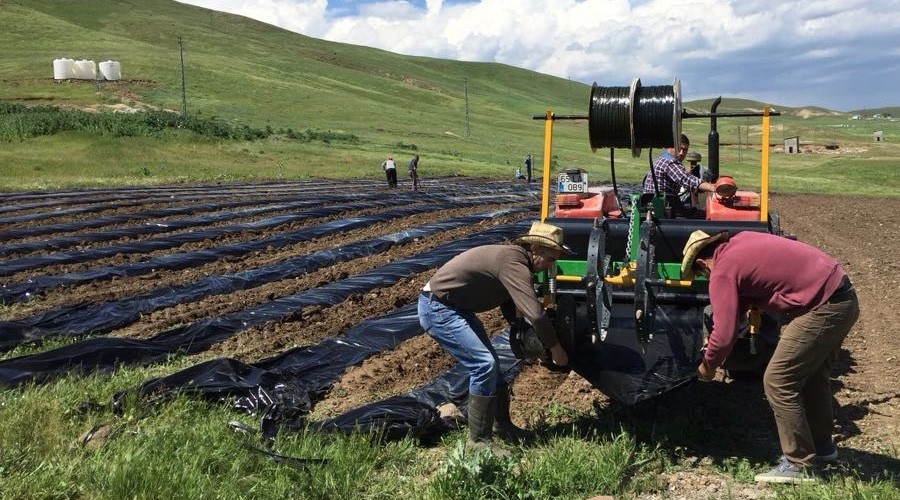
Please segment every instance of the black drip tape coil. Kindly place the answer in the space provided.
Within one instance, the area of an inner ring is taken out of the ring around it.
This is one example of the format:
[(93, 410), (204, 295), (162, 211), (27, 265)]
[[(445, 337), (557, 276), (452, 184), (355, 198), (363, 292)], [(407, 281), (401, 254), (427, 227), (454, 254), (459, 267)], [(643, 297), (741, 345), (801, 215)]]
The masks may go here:
[(629, 87), (602, 87), (594, 83), (592, 87), (589, 112), (589, 140), (593, 151), (599, 148), (630, 148), (634, 157), (639, 156), (642, 148), (671, 147), (680, 142), (682, 109), (680, 81), (676, 78), (672, 86), (642, 86), (639, 78), (635, 79)]

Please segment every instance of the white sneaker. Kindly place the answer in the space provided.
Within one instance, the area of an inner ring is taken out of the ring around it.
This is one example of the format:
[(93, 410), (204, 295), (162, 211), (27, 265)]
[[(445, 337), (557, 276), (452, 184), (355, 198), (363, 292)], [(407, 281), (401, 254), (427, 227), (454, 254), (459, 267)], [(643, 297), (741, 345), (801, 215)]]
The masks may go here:
[(793, 464), (786, 459), (782, 458), (781, 462), (773, 469), (765, 473), (757, 474), (754, 481), (766, 483), (777, 483), (781, 484), (788, 483), (794, 484), (815, 482), (816, 478), (811, 468)]

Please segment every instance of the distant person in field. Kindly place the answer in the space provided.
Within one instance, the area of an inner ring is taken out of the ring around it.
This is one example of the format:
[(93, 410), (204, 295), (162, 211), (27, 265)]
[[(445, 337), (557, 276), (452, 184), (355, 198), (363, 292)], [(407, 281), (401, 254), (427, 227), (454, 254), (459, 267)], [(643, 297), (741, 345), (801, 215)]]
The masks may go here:
[(531, 154), (528, 154), (524, 161), (526, 172), (527, 178), (527, 182), (529, 183), (533, 182), (533, 176), (532, 172), (533, 162), (533, 158)]
[(810, 245), (773, 234), (744, 231), (731, 236), (725, 231), (713, 235), (697, 230), (691, 234), (684, 248), (680, 277), (689, 281), (696, 275), (706, 276), (712, 313), (712, 327), (697, 374), (699, 381), (710, 381), (731, 352), (738, 338), (739, 321), (751, 307), (776, 314), (788, 319), (763, 376), (764, 392), (773, 411), (783, 455), (777, 467), (754, 478), (759, 482), (794, 483), (812, 481), (818, 467), (837, 460), (838, 452), (832, 440), (833, 415), (830, 379), (833, 363), (845, 338), (858, 319), (859, 303), (853, 286), (837, 259)]
[(385, 172), (389, 189), (397, 187), (397, 178), (396, 165), (391, 155), (382, 163), (382, 167)]
[(500, 361), (482, 323), (476, 314), (499, 307), (504, 318), (512, 325), (517, 322), (517, 309), (532, 326), (541, 345), (550, 351), (552, 363), (559, 366), (568, 365), (568, 354), (560, 343), (553, 325), (534, 289), (534, 273), (550, 269), (561, 255), (572, 253), (563, 243), (563, 231), (559, 227), (535, 221), (527, 234), (520, 237), (512, 244), (483, 245), (464, 251), (439, 268), (425, 286), (418, 300), (418, 313), (421, 326), (441, 347), (460, 362), (469, 372), (468, 426), (469, 436), (467, 444), (468, 449), (486, 449), (503, 454), (505, 450), (492, 446), (494, 432), (503, 440), (527, 441), (531, 434), (511, 423), (509, 411), (510, 400), (509, 387), (500, 368)]
[(408, 174), (411, 179), (413, 184), (412, 189), (417, 192), (419, 185), (419, 177), (417, 171), (419, 159), (419, 155), (415, 155), (411, 160), (408, 165)]
[(682, 163), (687, 154), (690, 142), (687, 136), (682, 134), (680, 138), (680, 144), (676, 147), (667, 148), (654, 162), (643, 180), (642, 193), (647, 194), (657, 193), (666, 197), (667, 203), (675, 212), (679, 212), (683, 207), (679, 197), (679, 191), (683, 188), (693, 196), (700, 192), (713, 192), (715, 188), (713, 184), (704, 181), (688, 172)]
[(518, 180), (525, 180), (526, 176), (522, 173), (521, 168), (522, 167), (517, 167), (515, 171), (515, 179)]

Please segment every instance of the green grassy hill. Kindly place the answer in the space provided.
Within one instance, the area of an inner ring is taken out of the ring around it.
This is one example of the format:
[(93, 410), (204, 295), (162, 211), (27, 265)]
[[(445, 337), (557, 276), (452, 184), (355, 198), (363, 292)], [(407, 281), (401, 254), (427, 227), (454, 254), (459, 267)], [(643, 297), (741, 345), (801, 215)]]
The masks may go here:
[[(179, 36), (183, 42), (187, 113), (259, 128), (332, 131), (358, 136), (356, 144), (316, 141), (300, 143), (276, 137), (254, 142), (214, 141), (185, 132), (156, 137), (102, 137), (82, 132), (66, 132), (3, 145), (0, 160), (4, 170), (0, 190), (215, 180), (316, 177), (380, 177), (380, 162), (390, 153), (403, 164), (413, 154), (420, 153), (422, 176), (462, 174), (509, 178), (527, 153), (534, 153), (541, 163), (544, 124), (531, 118), (550, 109), (559, 114), (587, 114), (590, 86), (501, 64), (463, 62), (398, 55), (376, 49), (317, 40), (251, 20), (165, 0), (20, 0), (0, 2), (0, 100), (84, 109), (106, 109), (113, 105), (182, 111)], [(554, 135), (554, 166), (580, 166), (607, 173), (607, 152), (589, 150), (586, 122), (557, 122)], [(53, 81), (52, 60), (62, 57), (120, 61), (124, 80), (117, 82)], [(802, 116), (786, 113), (780, 125), (782, 134), (797, 135), (821, 127), (837, 130), (822, 120), (848, 121), (846, 116), (822, 111)], [(640, 179), (648, 160), (617, 154), (617, 173), (623, 181)], [(708, 129), (707, 120), (686, 120), (684, 128), (700, 147)], [(720, 110), (763, 106), (752, 101), (726, 99)], [(724, 142), (737, 142), (737, 125), (720, 122)], [(869, 141), (872, 127), (861, 127), (845, 135), (855, 141)], [(605, 86), (627, 86), (635, 75), (625, 75), (620, 82), (597, 82)], [(708, 102), (686, 103), (686, 108), (708, 110)], [(882, 127), (889, 138), (898, 127)], [(732, 129), (735, 140), (726, 138)]]
[(889, 116), (895, 118), (900, 117), (900, 106), (885, 106), (887, 107), (860, 109), (852, 111), (847, 114), (870, 117), (876, 114), (879, 114), (883, 116)]

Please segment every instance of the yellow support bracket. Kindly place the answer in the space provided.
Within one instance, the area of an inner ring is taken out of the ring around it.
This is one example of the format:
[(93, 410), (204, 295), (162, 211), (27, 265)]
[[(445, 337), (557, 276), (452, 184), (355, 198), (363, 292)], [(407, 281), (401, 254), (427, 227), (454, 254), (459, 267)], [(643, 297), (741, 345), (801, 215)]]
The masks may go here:
[(635, 282), (634, 279), (634, 275), (636, 271), (636, 262), (628, 262), (628, 265), (622, 268), (617, 276), (604, 277), (604, 281), (608, 284), (620, 286), (633, 286)]
[(760, 213), (760, 220), (764, 222), (768, 221), (769, 163), (770, 112), (770, 107), (765, 106), (762, 119), (761, 162)]
[(545, 130), (543, 160), (542, 191), (541, 218), (542, 222), (546, 220), (549, 214), (549, 194), (550, 172), (552, 141), (552, 134), (554, 113), (548, 109), (545, 115)]

